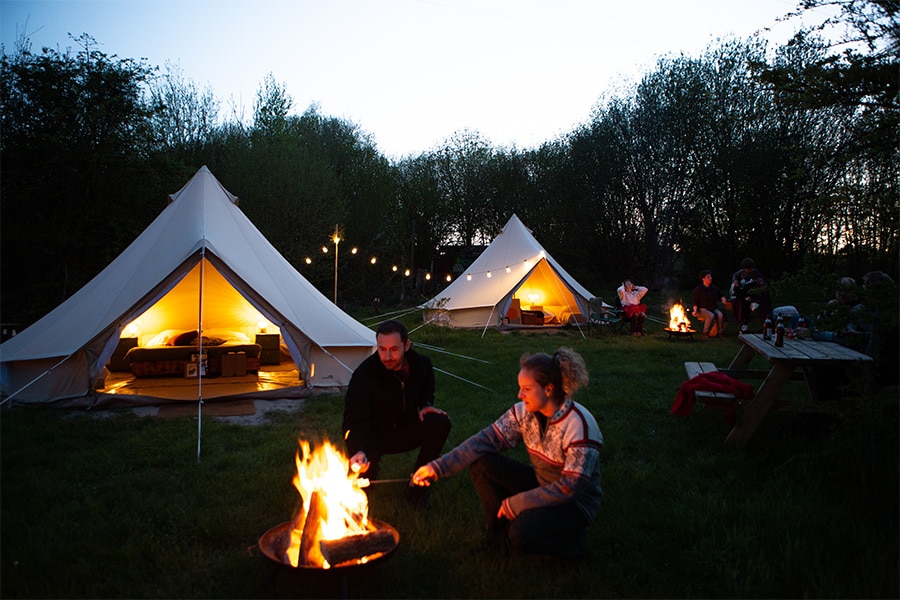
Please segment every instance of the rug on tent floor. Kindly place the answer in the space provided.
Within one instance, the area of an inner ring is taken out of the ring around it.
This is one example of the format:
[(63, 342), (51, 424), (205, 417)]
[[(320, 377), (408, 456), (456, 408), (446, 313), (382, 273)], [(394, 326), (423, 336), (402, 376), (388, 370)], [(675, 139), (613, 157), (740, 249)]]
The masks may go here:
[(256, 375), (249, 374), (243, 377), (227, 377), (205, 378), (202, 382), (202, 389), (198, 389), (198, 380), (178, 377), (135, 377), (129, 372), (112, 372), (107, 380), (105, 388), (98, 391), (104, 394), (126, 397), (133, 396), (142, 396), (155, 397), (167, 400), (196, 401), (200, 392), (203, 398), (207, 399), (284, 390), (301, 386), (301, 381), (296, 367), (291, 363), (266, 367)]
[[(208, 402), (203, 402), (201, 416), (240, 416), (253, 415), (256, 411), (255, 402), (251, 399), (241, 399), (243, 400)], [(183, 402), (185, 403), (166, 404), (159, 407), (158, 418), (166, 418), (192, 416), (197, 416), (198, 412), (197, 402)]]

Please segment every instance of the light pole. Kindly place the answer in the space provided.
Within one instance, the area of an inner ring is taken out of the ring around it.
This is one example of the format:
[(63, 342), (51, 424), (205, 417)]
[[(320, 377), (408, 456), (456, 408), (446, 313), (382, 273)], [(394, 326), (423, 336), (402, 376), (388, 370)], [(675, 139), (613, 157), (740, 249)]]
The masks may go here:
[(337, 305), (338, 275), (338, 250), (341, 239), (338, 227), (336, 223), (332, 240), (335, 246), (334, 278), (334, 304)]

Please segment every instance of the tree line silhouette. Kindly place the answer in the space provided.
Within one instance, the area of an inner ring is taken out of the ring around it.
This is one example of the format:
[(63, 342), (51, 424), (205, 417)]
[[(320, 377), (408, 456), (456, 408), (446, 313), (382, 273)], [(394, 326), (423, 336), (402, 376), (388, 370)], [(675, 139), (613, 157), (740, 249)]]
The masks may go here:
[(772, 49), (763, 38), (718, 40), (699, 56), (664, 56), (639, 81), (601, 98), (585, 122), (567, 134), (530, 149), (494, 147), (476, 131), (460, 130), (431, 151), (391, 161), (379, 152), (376, 141), (356, 123), (322, 114), (315, 104), (297, 115), (287, 89), (269, 74), (259, 86), (251, 117), (222, 107), (210, 89), (200, 89), (170, 63), (161, 68), (100, 52), (91, 35), (72, 38), (76, 48), (34, 50), (26, 37), (0, 59), (1, 174), (0, 181), (0, 269), (3, 322), (31, 323), (81, 287), (118, 255), (163, 210), (167, 199), (204, 163), (240, 201), (240, 207), (284, 257), (330, 298), (334, 260), (323, 252), (337, 224), (343, 232), (340, 260), (340, 304), (427, 300), (445, 284), (456, 256), (491, 241), (512, 213), (517, 213), (547, 250), (590, 290), (610, 293), (625, 276), (661, 288), (693, 288), (698, 271), (709, 267), (723, 282), (744, 256), (752, 256), (771, 279), (803, 273), (818, 277), (855, 276), (876, 269), (898, 276), (898, 47), (896, 9), (891, 2), (805, 1), (802, 5), (838, 4), (849, 35), (838, 48), (824, 42), (814, 29), (802, 30), (786, 45)]

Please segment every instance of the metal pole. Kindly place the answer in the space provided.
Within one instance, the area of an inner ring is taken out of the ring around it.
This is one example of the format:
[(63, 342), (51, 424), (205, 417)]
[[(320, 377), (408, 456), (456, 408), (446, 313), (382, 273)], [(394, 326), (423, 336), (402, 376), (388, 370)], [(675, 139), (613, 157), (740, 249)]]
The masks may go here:
[(333, 239), (335, 246), (335, 253), (334, 276), (334, 304), (337, 305), (338, 275), (338, 251), (340, 239), (338, 232), (338, 226), (336, 225)]

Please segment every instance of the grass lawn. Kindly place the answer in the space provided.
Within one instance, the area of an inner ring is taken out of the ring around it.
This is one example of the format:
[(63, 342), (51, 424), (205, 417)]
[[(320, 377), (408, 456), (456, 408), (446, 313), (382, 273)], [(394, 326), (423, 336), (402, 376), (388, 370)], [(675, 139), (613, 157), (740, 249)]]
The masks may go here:
[[(575, 397), (595, 414), (606, 439), (601, 464), (605, 502), (589, 533), (589, 554), (576, 564), (544, 557), (471, 557), (468, 551), (479, 542), (483, 527), (477, 498), (465, 472), (435, 484), (430, 510), (417, 512), (387, 485), (372, 491), (369, 516), (391, 523), (401, 534), (400, 546), (391, 558), (340, 578), (291, 573), (261, 556), (254, 547), (262, 532), (290, 518), (299, 500), (291, 484), (298, 439), (339, 441), (343, 397), (322, 395), (311, 398), (300, 412), (279, 414), (267, 425), (245, 426), (204, 418), (202, 461), (196, 459), (198, 425), (195, 416), (160, 420), (123, 411), (107, 418), (37, 409), (4, 410), (0, 422), (0, 526), (0, 595), (4, 598), (244, 598), (349, 596), (373, 598), (860, 597), (899, 597), (898, 416), (896, 391), (869, 395), (824, 414), (772, 413), (744, 448), (737, 450), (722, 445), (729, 430), (722, 413), (697, 406), (688, 418), (668, 413), (689, 359), (727, 365), (740, 346), (735, 334), (723, 340), (669, 341), (658, 325), (648, 323), (649, 337), (598, 335), (584, 337), (576, 330), (537, 334), (447, 330), (425, 327), (413, 333), (413, 341), (486, 361), (490, 364), (427, 349), (439, 371), (436, 403), (450, 413), (454, 425), (449, 443), (454, 445), (493, 421), (515, 401), (519, 355), (568, 345), (585, 356), (592, 384)], [(386, 458), (381, 477), (406, 477), (415, 458), (410, 454)], [(806, 395), (803, 382), (792, 382), (787, 395), (799, 400)]]

